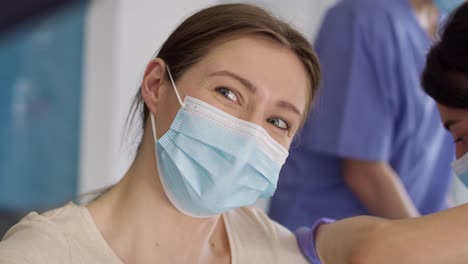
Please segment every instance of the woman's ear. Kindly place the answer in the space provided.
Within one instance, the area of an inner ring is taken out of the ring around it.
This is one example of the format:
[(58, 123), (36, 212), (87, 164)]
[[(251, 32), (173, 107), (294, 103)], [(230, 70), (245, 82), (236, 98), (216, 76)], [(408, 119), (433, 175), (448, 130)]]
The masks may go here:
[(162, 93), (164, 93), (164, 89), (160, 89), (164, 83), (164, 78), (166, 70), (166, 64), (161, 58), (156, 58), (149, 63), (145, 71), (143, 82), (141, 88), (141, 94), (145, 104), (152, 113), (156, 115), (159, 101), (160, 103)]

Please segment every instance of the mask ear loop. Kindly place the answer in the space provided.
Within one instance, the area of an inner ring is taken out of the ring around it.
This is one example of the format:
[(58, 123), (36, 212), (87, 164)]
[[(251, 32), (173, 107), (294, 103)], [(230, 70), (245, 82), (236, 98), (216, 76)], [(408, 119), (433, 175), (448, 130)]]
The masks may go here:
[(154, 117), (152, 113), (150, 113), (150, 118), (151, 120), (152, 132), (155, 143), (157, 141), (156, 128), (155, 121)]
[(185, 105), (181, 98), (174, 81), (170, 70), (168, 66), (166, 64), (166, 66), (168, 73), (170, 79), (175, 92), (178, 100), (181, 106), (184, 107), (185, 107)]

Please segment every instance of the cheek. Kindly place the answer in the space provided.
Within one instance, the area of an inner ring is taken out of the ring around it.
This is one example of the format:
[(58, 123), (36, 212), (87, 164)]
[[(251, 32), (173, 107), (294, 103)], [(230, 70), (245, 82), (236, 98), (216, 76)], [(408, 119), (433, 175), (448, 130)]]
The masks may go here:
[(458, 159), (462, 157), (462, 156), (468, 152), (468, 147), (462, 142), (461, 142), (456, 145), (456, 158)]
[(293, 143), (293, 141), (296, 142), (292, 139), (295, 137), (288, 137), (284, 143), (281, 143), (281, 145), (287, 149), (289, 151), (291, 148), (296, 147), (297, 147), (297, 143)]
[(163, 99), (162, 102), (158, 107), (158, 111), (155, 117), (156, 119), (156, 124), (157, 134), (158, 138), (161, 138), (169, 129), (176, 115), (180, 108), (179, 102), (177, 100), (175, 96), (175, 95), (167, 97), (164, 101)]

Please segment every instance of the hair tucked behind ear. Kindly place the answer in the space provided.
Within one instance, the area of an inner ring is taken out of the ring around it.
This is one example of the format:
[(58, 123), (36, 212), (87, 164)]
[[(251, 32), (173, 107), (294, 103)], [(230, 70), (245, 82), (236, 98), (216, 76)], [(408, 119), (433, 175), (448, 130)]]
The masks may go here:
[[(319, 61), (306, 38), (290, 26), (276, 18), (261, 8), (245, 4), (225, 4), (211, 7), (197, 12), (179, 25), (163, 44), (156, 56), (162, 59), (169, 65), (175, 83), (185, 71), (204, 57), (214, 45), (237, 38), (252, 35), (258, 35), (263, 36), (293, 51), (301, 61), (307, 74), (310, 86), (309, 101), (306, 114), (310, 111), (312, 102), (316, 95), (318, 90), (320, 75)], [(140, 88), (131, 108), (127, 123), (130, 128), (134, 120), (135, 115), (139, 114), (143, 127), (148, 117), (149, 111), (142, 99)]]
[(427, 61), (425, 69), (423, 73), (422, 84), (427, 94), (433, 98), (437, 102), (443, 105), (456, 108), (464, 108), (468, 109), (468, 2), (466, 2), (456, 10), (448, 19), (440, 39), (431, 49), (427, 56)]

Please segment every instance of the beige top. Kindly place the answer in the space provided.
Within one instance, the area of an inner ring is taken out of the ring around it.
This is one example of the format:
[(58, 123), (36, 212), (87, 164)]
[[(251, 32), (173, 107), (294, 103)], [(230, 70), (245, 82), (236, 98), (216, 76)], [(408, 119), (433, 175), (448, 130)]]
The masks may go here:
[[(34, 212), (29, 214), (16, 225), (9, 230), (0, 244), (0, 264), (32, 263), (37, 264), (76, 264), (80, 263), (87, 264), (98, 263), (123, 264), (103, 238), (97, 228), (87, 208), (70, 203), (65, 206), (40, 215)], [(232, 263), (308, 263), (301, 254), (294, 236), (290, 231), (270, 219), (262, 212), (255, 208), (246, 207), (233, 210), (227, 213), (223, 214), (225, 221), (231, 249)]]

